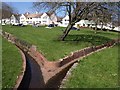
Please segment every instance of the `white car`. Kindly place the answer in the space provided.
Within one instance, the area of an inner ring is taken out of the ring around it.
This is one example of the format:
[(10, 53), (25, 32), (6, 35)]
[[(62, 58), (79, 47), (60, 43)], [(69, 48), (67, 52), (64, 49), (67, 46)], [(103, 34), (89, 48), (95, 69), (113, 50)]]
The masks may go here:
[(120, 27), (116, 27), (112, 30), (119, 31), (120, 33)]
[(27, 25), (27, 23), (22, 23), (23, 25)]
[(5, 24), (6, 23), (2, 23), (3, 27)]
[(13, 26), (15, 26), (19, 25), (19, 23), (12, 23)]

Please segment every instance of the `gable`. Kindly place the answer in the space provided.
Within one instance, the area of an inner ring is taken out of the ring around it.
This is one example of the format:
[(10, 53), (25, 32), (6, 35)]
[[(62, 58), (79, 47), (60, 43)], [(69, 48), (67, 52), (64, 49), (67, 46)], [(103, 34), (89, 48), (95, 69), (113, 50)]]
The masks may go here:
[(46, 17), (50, 17), (45, 13), (43, 13), (41, 17), (41, 18)]
[(10, 18), (12, 19), (16, 19), (14, 15), (13, 14)]
[(65, 20), (69, 20), (69, 16), (67, 15), (62, 19)]
[(52, 19), (56, 19), (57, 21), (57, 16), (54, 14), (53, 14), (49, 17)]
[(26, 18), (25, 15), (22, 14), (20, 17), (21, 18)]

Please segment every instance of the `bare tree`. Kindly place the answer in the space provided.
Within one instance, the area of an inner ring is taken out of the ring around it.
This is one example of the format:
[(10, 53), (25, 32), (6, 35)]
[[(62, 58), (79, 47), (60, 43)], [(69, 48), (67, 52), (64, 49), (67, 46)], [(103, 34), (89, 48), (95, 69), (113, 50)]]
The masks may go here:
[(102, 8), (106, 8), (104, 9), (109, 10), (109, 8), (107, 6), (108, 3), (102, 3), (98, 2), (100, 3), (94, 2), (37, 2), (33, 3), (33, 6), (38, 8), (42, 7), (43, 8), (47, 8), (45, 9), (51, 12), (55, 12), (58, 8), (59, 9), (63, 7), (66, 11), (69, 17), (69, 23), (67, 27), (65, 29), (62, 36), (61, 35), (60, 40), (65, 40), (65, 38), (68, 34), (75, 23), (80, 21), (81, 19), (85, 19), (89, 14), (96, 11), (98, 12), (102, 10)]
[(12, 14), (17, 13), (17, 10), (11, 6), (4, 2), (2, 2), (2, 9), (1, 7), (2, 13), (2, 18), (9, 18)]
[(96, 33), (98, 28), (97, 25), (100, 25), (101, 26), (101, 30), (103, 30), (103, 25), (104, 25), (111, 22), (111, 19), (112, 13), (110, 12), (105, 8), (99, 8), (93, 11), (94, 12), (89, 13), (88, 18), (90, 17), (90, 19), (92, 19), (95, 23), (95, 33)]

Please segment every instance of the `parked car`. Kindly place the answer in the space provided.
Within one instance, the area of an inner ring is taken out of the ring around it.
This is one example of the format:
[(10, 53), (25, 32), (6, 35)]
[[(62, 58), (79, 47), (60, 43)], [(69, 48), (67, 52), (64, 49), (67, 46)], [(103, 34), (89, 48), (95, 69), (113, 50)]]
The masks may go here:
[(2, 23), (3, 27), (5, 24), (6, 23)]
[(79, 28), (73, 27), (72, 26), (71, 30), (81, 30)]
[(51, 28), (55, 27), (55, 25), (53, 24), (49, 24), (46, 28), (52, 29)]
[(55, 25), (53, 24), (49, 24), (48, 27), (55, 27)]
[(26, 23), (21, 23), (25, 26), (29, 24)]
[(38, 23), (34, 24), (31, 25), (34, 27), (39, 27), (41, 25)]
[(38, 23), (36, 23), (35, 26), (38, 27), (41, 25)]
[(59, 24), (55, 24), (56, 28), (58, 25)]
[(16, 25), (18, 26), (22, 26), (22, 27), (26, 25), (20, 24)]
[(13, 26), (18, 26), (20, 24), (18, 23), (12, 23)]

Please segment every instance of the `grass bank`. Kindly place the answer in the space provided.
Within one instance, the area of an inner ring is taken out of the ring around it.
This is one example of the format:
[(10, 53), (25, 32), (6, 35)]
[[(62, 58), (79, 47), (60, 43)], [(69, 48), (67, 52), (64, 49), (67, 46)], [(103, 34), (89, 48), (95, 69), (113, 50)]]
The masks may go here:
[(22, 69), (22, 59), (20, 54), (17, 48), (13, 45), (3, 38), (2, 39), (2, 88), (12, 88), (15, 84), (17, 77), (20, 73)]
[(64, 32), (62, 30), (65, 28), (57, 27), (50, 29), (48, 29), (44, 27), (33, 27), (29, 26), (25, 27), (11, 26), (3, 26), (3, 30), (8, 32), (16, 36), (21, 39), (26, 41), (37, 46), (38, 50), (41, 51), (46, 58), (51, 61), (58, 60), (56, 59), (62, 58), (67, 55), (72, 51), (78, 50), (86, 47), (94, 45), (98, 45), (106, 42), (112, 40), (110, 39), (114, 39), (118, 37), (118, 33), (112, 32), (107, 32), (99, 31), (96, 35), (93, 30), (89, 29), (82, 29), (79, 31), (71, 30), (70, 34), (67, 37), (65, 41), (58, 41), (58, 37)]
[(64, 87), (71, 88), (107, 88), (105, 87), (109, 88), (113, 88), (118, 87), (118, 46), (120, 47), (120, 45), (115, 45), (117, 46), (111, 47), (113, 48), (108, 48), (104, 50), (93, 54), (81, 60), (76, 68), (73, 70), (71, 75), (65, 83)]
[[(64, 41), (59, 41), (58, 38), (63, 32), (63, 29), (65, 28), (57, 27), (50, 29), (48, 29), (44, 27), (34, 27), (28, 26), (24, 27), (10, 26), (3, 26), (3, 30), (8, 32), (16, 36), (21, 39), (26, 41), (37, 46), (38, 50), (41, 51), (46, 58), (51, 61), (57, 60), (60, 58), (62, 58), (70, 53), (70, 52), (82, 49), (83, 48), (94, 45), (99, 45), (106, 42), (110, 41), (110, 40), (118, 38), (118, 33), (114, 32), (111, 32), (99, 31), (95, 34), (93, 30), (85, 28), (83, 28), (79, 31), (71, 30), (71, 31)], [(102, 51), (89, 56), (89, 57), (84, 58), (83, 60), (78, 63), (80, 63), (77, 67), (72, 73), (72, 75), (68, 81), (67, 83), (66, 81), (65, 87), (71, 87), (78, 88), (76, 87), (82, 88), (82, 87), (86, 88), (91, 87), (116, 87), (117, 85), (117, 79), (118, 75), (117, 73), (118, 63), (117, 65), (118, 59), (118, 46), (114, 46), (116, 47), (106, 49)]]

